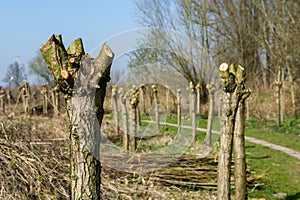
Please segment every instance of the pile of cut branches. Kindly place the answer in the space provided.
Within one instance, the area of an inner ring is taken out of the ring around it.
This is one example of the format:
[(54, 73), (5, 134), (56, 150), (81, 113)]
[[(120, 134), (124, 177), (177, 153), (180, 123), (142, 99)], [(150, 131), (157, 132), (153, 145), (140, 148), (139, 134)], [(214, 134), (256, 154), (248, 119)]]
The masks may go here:
[(44, 123), (39, 120), (39, 123), (35, 122), (30, 119), (24, 119), (20, 118), (16, 119), (1, 118), (0, 125), (0, 195), (0, 199), (65, 199), (69, 197), (69, 169), (68, 146), (65, 145), (65, 141), (59, 142), (51, 139), (52, 135), (51, 134), (50, 127), (45, 127), (40, 124)]

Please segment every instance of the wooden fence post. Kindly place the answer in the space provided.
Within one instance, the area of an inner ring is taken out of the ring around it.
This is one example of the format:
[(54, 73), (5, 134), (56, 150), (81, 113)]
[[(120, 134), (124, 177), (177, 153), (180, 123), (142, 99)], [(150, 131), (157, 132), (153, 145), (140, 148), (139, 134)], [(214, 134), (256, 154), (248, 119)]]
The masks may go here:
[(57, 87), (55, 87), (51, 90), (52, 102), (54, 111), (54, 115), (57, 116), (59, 113), (59, 91)]
[(220, 119), (222, 115), (222, 112), (223, 98), (222, 92), (219, 88), (218, 90), (218, 118)]
[(141, 126), (141, 120), (142, 122), (141, 118), (141, 115), (140, 108), (141, 107), (137, 106), (136, 111), (136, 124), (139, 126)]
[(245, 101), (246, 105), (245, 108), (246, 106), (246, 119), (247, 121), (250, 117), (249, 103), (249, 102), (251, 98), (250, 98)]
[(282, 86), (283, 84), (281, 78), (281, 68), (279, 65), (278, 72), (278, 77), (277, 81), (275, 81), (276, 90), (277, 94), (276, 96), (277, 110), (277, 126), (281, 126), (282, 118), (283, 120), (282, 114), (283, 116), (282, 109)]
[(289, 66), (288, 69), (287, 67), (289, 79), (290, 85), (290, 91), (292, 107), (292, 115), (296, 120), (298, 117), (298, 111), (300, 107), (299, 105), (298, 107), (297, 94), (299, 97), (298, 91), (297, 93), (297, 89), (296, 80), (294, 80), (294, 74), (293, 76), (292, 71)]
[(140, 109), (140, 114), (143, 115), (146, 113), (146, 109), (145, 94), (145, 86), (143, 83), (139, 88), (139, 95), (140, 93), (139, 98), (140, 96), (139, 103), (140, 101), (139, 105)]
[(117, 135), (121, 134), (120, 133), (120, 124), (119, 120), (118, 105), (118, 90), (117, 86), (113, 86), (112, 89), (112, 105), (113, 117), (115, 124), (115, 130)]
[(195, 90), (195, 86), (191, 81), (190, 84), (190, 106), (191, 112), (190, 110), (191, 115), (192, 125), (192, 141), (195, 142), (196, 142), (197, 132), (196, 133), (197, 129), (197, 113), (196, 111), (197, 107), (196, 103), (197, 105), (197, 99), (196, 101), (197, 95)]
[(152, 89), (154, 97), (155, 114), (156, 126), (158, 133), (160, 130), (160, 118), (159, 114), (158, 101), (158, 97), (157, 95), (158, 91), (156, 85), (152, 85)]
[(23, 101), (24, 111), (27, 116), (29, 114), (29, 110), (30, 96), (30, 92), (29, 83), (25, 81), (23, 85), (23, 93), (21, 94), (23, 94), (22, 98), (23, 96)]
[(208, 84), (207, 87), (208, 90), (210, 95), (209, 108), (208, 122), (207, 126), (206, 141), (206, 143), (205, 141), (206, 146), (211, 146), (212, 129), (213, 116), (214, 110), (214, 96), (215, 88), (214, 83), (210, 83), (212, 84)]
[(179, 88), (177, 91), (178, 106), (177, 109), (177, 118), (178, 130), (178, 134), (181, 134), (181, 92)]
[(12, 95), (11, 89), (8, 89), (7, 93), (7, 97), (8, 107), (10, 107), (14, 101), (15, 104), (15, 100)]
[(131, 93), (130, 106), (130, 127), (129, 129), (130, 133), (129, 137), (130, 145), (130, 151), (135, 152), (135, 151), (137, 147), (136, 137), (137, 127), (137, 111), (136, 111), (139, 101), (139, 95), (138, 91), (135, 90), (135, 87), (134, 90), (132, 94)]
[(196, 88), (197, 94), (197, 111), (200, 119), (201, 117), (201, 87), (200, 83), (198, 83), (195, 88)]
[(46, 115), (48, 114), (48, 89), (46, 84), (43, 84), (42, 87), (41, 93), (43, 96), (43, 114)]
[(5, 90), (0, 87), (0, 107), (3, 113), (5, 113), (5, 107), (6, 99), (6, 95), (7, 95)]
[(123, 144), (124, 150), (128, 151), (129, 149), (129, 130), (128, 125), (127, 108), (127, 100), (126, 95), (122, 94), (121, 97), (122, 113), (123, 129)]
[(166, 100), (165, 104), (166, 106), (166, 110), (167, 116), (171, 116), (171, 103), (170, 98), (171, 100), (170, 93), (170, 88), (169, 87), (165, 87), (166, 91)]

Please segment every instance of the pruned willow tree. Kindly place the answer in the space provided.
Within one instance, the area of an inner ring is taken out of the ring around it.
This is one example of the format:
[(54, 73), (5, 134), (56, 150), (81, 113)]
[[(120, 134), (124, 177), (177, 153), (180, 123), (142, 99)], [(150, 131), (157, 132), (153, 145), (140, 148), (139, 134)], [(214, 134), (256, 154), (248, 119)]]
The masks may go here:
[(100, 146), (100, 128), (104, 112), (103, 105), (107, 83), (110, 79), (110, 70), (114, 54), (105, 42), (98, 56), (94, 59), (85, 53), (81, 38), (74, 40), (65, 50), (61, 35), (52, 35), (45, 44), (41, 46), (40, 50), (58, 89), (64, 94), (68, 114), (70, 122), (70, 126), (69, 133), (70, 137), (71, 183), (71, 199), (75, 200), (84, 199), (88, 199), (97, 200), (101, 199), (100, 193), (101, 179)]
[(232, 154), (234, 149), (234, 170), (235, 192), (235, 200), (243, 200), (247, 199), (246, 167), (245, 146), (244, 125), (245, 127), (245, 102), (251, 93), (251, 89), (246, 89), (245, 85), (246, 75), (245, 69), (240, 65), (224, 63), (220, 65), (219, 70), (220, 77), (224, 90), (224, 103), (223, 108), (224, 110), (221, 122), (220, 137), (220, 148), (218, 158), (218, 200), (231, 200), (231, 176)]

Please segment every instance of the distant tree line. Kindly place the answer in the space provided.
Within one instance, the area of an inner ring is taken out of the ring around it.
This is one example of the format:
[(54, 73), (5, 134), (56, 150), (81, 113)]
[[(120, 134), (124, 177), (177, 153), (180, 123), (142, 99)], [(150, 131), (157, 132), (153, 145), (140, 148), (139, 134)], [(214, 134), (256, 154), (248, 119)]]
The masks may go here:
[[(300, 36), (299, 29), (300, 31), (300, 1), (293, 0), (289, 1), (285, 0), (237, 0), (233, 1), (213, 0), (138, 0), (135, 2), (136, 8), (136, 14), (139, 24), (143, 26), (170, 29), (178, 31), (184, 34), (192, 40), (190, 41), (196, 41), (198, 45), (192, 44), (188, 48), (184, 48), (177, 39), (177, 46), (172, 43), (174, 52), (182, 51), (189, 52), (190, 58), (183, 63), (181, 59), (177, 59), (180, 73), (190, 81), (197, 82), (208, 81), (209, 72), (223, 62), (238, 63), (246, 67), (248, 79), (253, 88), (257, 88), (263, 86), (270, 87), (274, 82), (277, 72), (279, 66), (286, 69), (289, 75), (289, 80), (293, 83), (300, 74), (300, 50), (299, 46)], [(147, 41), (142, 41), (141, 46), (146, 43), (159, 48), (166, 47), (170, 48), (172, 36), (160, 31), (157, 29), (148, 35)], [(145, 53), (138, 52), (132, 58), (135, 63), (142, 62), (145, 57)], [(172, 59), (174, 62), (174, 56), (162, 56), (162, 51), (155, 51), (163, 57)], [(209, 56), (213, 58), (214, 64), (207, 57)], [(153, 53), (146, 53), (147, 56), (153, 56)]]

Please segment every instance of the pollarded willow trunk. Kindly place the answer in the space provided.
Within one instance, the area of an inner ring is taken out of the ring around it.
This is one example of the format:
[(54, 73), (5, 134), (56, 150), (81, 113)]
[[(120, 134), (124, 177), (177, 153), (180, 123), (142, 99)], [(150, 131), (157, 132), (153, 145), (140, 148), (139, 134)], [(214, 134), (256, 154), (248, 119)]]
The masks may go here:
[(43, 96), (43, 114), (46, 115), (48, 114), (48, 89), (46, 84), (42, 85), (42, 88), (41, 93)]
[(139, 100), (140, 104), (139, 102), (140, 112), (141, 115), (145, 115), (146, 111), (146, 104), (145, 99), (146, 101), (145, 96), (146, 96), (145, 91), (145, 86), (143, 83), (139, 88), (139, 95), (140, 93), (139, 98), (140, 96)]
[(277, 109), (277, 126), (281, 126), (282, 118), (283, 120), (282, 104), (282, 89), (283, 83), (281, 79), (281, 67), (279, 67), (278, 70), (278, 80), (276, 81), (275, 82), (276, 89), (277, 93), (276, 97)]
[(115, 123), (115, 130), (117, 135), (121, 134), (120, 133), (120, 124), (119, 119), (118, 98), (119, 98), (118, 95), (118, 89), (116, 85), (112, 87), (112, 106), (113, 116)]
[(100, 189), (101, 181), (100, 144), (101, 135), (100, 134), (100, 128), (104, 113), (103, 106), (107, 83), (110, 79), (110, 68), (114, 55), (108, 46), (104, 44), (97, 58), (92, 58), (84, 52), (82, 41), (80, 38), (75, 40), (66, 50), (62, 42), (61, 35), (53, 35), (40, 49), (45, 61), (58, 88), (65, 96), (67, 110), (70, 122), (70, 139), (71, 181), (71, 199), (89, 199), (96, 200), (101, 199)]
[(298, 111), (296, 98), (296, 94), (297, 94), (295, 90), (295, 83), (294, 76), (291, 71), (290, 67), (288, 67), (288, 71), (290, 86), (291, 99), (292, 103), (292, 115), (296, 120), (298, 117)]
[(192, 125), (192, 139), (193, 143), (195, 143), (197, 139), (197, 110), (196, 112), (197, 106), (197, 96), (194, 83), (192, 82), (191, 81), (189, 86), (190, 88), (190, 110)]
[(6, 113), (5, 112), (5, 107), (6, 93), (4, 89), (3, 88), (2, 90), (0, 86), (0, 106), (1, 111), (0, 112)]
[(201, 117), (201, 85), (202, 84), (198, 83), (195, 88), (196, 88), (197, 94), (197, 111), (198, 113), (200, 119)]
[(128, 125), (127, 108), (127, 99), (126, 95), (122, 94), (121, 97), (121, 103), (122, 109), (121, 107), (122, 113), (122, 117), (123, 125), (122, 123), (123, 129), (123, 146), (125, 151), (129, 151), (129, 129)]
[(239, 107), (237, 113), (236, 120), (236, 124), (234, 136), (234, 166), (235, 188), (235, 199), (239, 200), (243, 200), (248, 198), (247, 189), (246, 168), (246, 164), (245, 143), (245, 137), (244, 132), (245, 124), (246, 106), (245, 101), (247, 97), (249, 96), (245, 95), (244, 96), (240, 101)]
[(207, 87), (209, 94), (209, 112), (207, 126), (206, 140), (205, 142), (206, 146), (210, 147), (211, 146), (212, 130), (213, 115), (214, 111), (214, 96), (215, 88), (214, 83), (210, 83), (212, 84), (208, 84)]
[(178, 130), (177, 134), (180, 135), (181, 135), (181, 91), (179, 88), (177, 91), (177, 99), (178, 103), (177, 110), (177, 122)]
[(129, 149), (131, 152), (135, 152), (137, 147), (136, 135), (137, 131), (137, 109), (139, 102), (139, 92), (138, 88), (133, 88), (133, 92), (131, 93), (130, 100), (129, 110), (130, 114), (129, 119), (129, 129), (130, 133), (129, 138)]
[(19, 87), (19, 91), (20, 91), (23, 104), (24, 111), (25, 115), (28, 115), (29, 113), (29, 109), (30, 95), (30, 91), (29, 84), (26, 80), (24, 83), (24, 84)]
[[(236, 118), (240, 103), (250, 95), (251, 91), (249, 90), (245, 90), (244, 83), (246, 74), (245, 73), (244, 68), (239, 65), (231, 64), (230, 66), (225, 63), (220, 65), (219, 70), (221, 81), (224, 87), (225, 95), (224, 93), (225, 101), (225, 112), (222, 112), (226, 115), (222, 119), (220, 135), (220, 148), (218, 160), (218, 200), (229, 200), (231, 195), (230, 192), (231, 163), (232, 159), (233, 138), (235, 131)], [(245, 168), (241, 168), (244, 170), (238, 172), (235, 176), (243, 176), (241, 177), (237, 177), (240, 181), (244, 177), (246, 173)], [(239, 126), (239, 131), (242, 131), (234, 136), (238, 137), (244, 137), (243, 126)], [(236, 145), (245, 145), (240, 140), (236, 140)], [(235, 185), (238, 187), (235, 189), (245, 188), (247, 185)], [(244, 147), (236, 146), (236, 150), (244, 149)], [(245, 160), (238, 158), (238, 162), (245, 162)], [(239, 197), (238, 200), (246, 199), (246, 196), (242, 197)], [(239, 121), (238, 124), (242, 125), (243, 121)], [(246, 184), (246, 182), (239, 182), (243, 184)], [(244, 113), (244, 109), (240, 111)], [(239, 153), (243, 154), (243, 152), (239, 152)], [(241, 156), (240, 154), (236, 155)]]
[(54, 109), (54, 114), (56, 117), (59, 113), (59, 92), (55, 86), (51, 91), (52, 100), (52, 104)]

